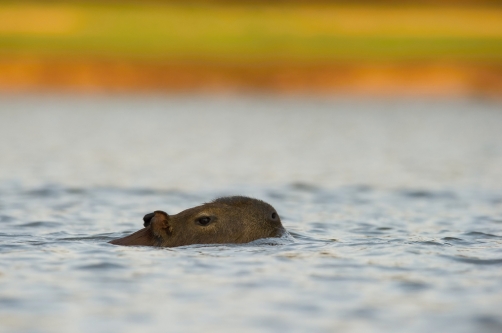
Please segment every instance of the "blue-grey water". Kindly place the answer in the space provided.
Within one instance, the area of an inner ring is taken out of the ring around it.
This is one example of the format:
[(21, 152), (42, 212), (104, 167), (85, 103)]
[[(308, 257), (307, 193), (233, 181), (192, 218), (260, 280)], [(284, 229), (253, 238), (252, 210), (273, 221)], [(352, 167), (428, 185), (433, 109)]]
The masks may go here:
[[(478, 100), (371, 100), (252, 96), (239, 97), (82, 96), (3, 95), (0, 100), (0, 332), (8, 332), (320, 332), (502, 332), (502, 104)], [(175, 248), (119, 247), (106, 242), (142, 228), (142, 215), (159, 209), (174, 213), (220, 196), (237, 194), (260, 198), (275, 206), (289, 234), (278, 240), (269, 239), (241, 245), (199, 245)]]

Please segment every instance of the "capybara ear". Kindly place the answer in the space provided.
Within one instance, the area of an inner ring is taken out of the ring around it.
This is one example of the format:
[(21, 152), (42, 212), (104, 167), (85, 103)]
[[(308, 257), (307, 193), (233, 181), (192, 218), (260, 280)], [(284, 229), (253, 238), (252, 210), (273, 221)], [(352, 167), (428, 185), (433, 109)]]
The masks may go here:
[(151, 219), (154, 217), (155, 213), (156, 212), (147, 214), (143, 217), (144, 225), (145, 228), (149, 226), (151, 222)]
[[(164, 239), (172, 234), (172, 228), (169, 222), (170, 218), (168, 214), (162, 211), (156, 211), (145, 216), (144, 220), (147, 216), (151, 215), (147, 220), (150, 227), (155, 238), (163, 240)], [(145, 227), (147, 227), (147, 222), (145, 219)]]

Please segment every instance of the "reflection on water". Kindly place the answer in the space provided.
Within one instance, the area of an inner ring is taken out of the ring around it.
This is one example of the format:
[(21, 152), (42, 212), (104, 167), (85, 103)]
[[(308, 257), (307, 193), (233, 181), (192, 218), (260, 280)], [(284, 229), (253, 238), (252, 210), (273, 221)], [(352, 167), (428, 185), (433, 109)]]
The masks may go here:
[[(344, 100), (243, 100), (132, 98), (55, 98), (30, 96), (0, 100), (0, 154), (0, 327), (1, 331), (38, 332), (181, 331), (395, 332), (410, 331), (500, 332), (502, 328), (502, 158), (502, 114), (497, 105), (469, 102), (378, 101), (367, 103)], [(241, 245), (201, 245), (167, 249), (118, 247), (106, 242), (141, 228), (143, 215), (159, 208), (172, 214), (219, 196), (237, 194), (265, 199), (276, 208), (291, 236)]]

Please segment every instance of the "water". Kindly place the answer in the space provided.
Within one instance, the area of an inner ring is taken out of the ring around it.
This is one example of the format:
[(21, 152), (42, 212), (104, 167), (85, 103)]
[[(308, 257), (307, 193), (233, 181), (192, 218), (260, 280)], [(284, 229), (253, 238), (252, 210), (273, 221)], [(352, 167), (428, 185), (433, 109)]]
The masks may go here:
[[(436, 331), (467, 332), (502, 332), (502, 105), (480, 101), (373, 100), (252, 97), (60, 96), (19, 95), (0, 99), (0, 332), (210, 331), (247, 332), (413, 332)], [(277, 240), (264, 240), (242, 245), (201, 245), (167, 249), (118, 247), (105, 243), (141, 228), (143, 215), (159, 208), (172, 214), (219, 196), (236, 194), (254, 196), (274, 205), (291, 235)]]

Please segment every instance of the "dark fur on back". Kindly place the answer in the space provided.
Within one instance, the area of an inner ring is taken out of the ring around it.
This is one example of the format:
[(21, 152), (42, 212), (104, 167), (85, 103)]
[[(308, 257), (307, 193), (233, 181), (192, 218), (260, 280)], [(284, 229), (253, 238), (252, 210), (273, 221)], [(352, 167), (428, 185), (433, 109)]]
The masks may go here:
[(226, 197), (221, 197), (214, 200), (210, 203), (219, 203), (231, 205), (240, 205), (252, 203), (253, 201), (256, 202), (256, 201), (265, 204), (269, 205), (268, 204), (261, 200), (243, 196), (230, 196)]

